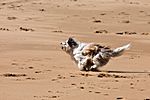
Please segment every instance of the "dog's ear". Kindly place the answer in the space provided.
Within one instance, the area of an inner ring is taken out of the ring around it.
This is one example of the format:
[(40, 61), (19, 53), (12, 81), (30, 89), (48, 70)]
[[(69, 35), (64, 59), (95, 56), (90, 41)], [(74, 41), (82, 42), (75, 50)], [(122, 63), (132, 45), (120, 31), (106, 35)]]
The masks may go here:
[(73, 38), (69, 38), (68, 41), (68, 45), (72, 48), (78, 45), (78, 44)]

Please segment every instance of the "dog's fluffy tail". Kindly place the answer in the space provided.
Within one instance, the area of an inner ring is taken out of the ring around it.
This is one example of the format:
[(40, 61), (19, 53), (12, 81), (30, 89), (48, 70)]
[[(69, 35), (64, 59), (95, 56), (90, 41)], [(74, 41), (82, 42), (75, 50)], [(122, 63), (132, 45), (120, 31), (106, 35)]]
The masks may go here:
[(131, 46), (131, 44), (128, 44), (121, 47), (117, 47), (119, 48), (114, 49), (111, 55), (112, 57), (116, 57), (121, 56), (124, 52), (124, 51), (129, 49)]

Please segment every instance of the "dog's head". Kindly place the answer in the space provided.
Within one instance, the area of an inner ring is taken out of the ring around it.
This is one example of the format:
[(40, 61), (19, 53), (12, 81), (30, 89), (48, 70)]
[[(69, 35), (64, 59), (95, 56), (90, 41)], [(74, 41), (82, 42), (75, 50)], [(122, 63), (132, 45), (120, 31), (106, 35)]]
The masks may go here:
[(63, 50), (68, 53), (69, 53), (75, 48), (79, 45), (78, 44), (76, 40), (72, 38), (67, 39), (65, 42), (63, 42), (59, 43), (61, 44), (62, 51)]

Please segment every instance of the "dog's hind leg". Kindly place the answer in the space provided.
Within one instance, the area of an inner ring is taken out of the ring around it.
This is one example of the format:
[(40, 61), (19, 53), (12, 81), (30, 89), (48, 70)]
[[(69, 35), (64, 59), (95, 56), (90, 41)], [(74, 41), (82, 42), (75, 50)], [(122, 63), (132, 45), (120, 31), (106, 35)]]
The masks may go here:
[(104, 61), (104, 59), (102, 59), (101, 54), (102, 53), (99, 53), (93, 57), (92, 62), (93, 60), (93, 64), (90, 68), (90, 70), (94, 70), (95, 71), (96, 70), (97, 72), (98, 68), (98, 67), (102, 67), (103, 66), (102, 61)]
[(92, 60), (93, 62), (93, 64), (90, 68), (90, 70), (94, 69), (95, 70), (96, 69), (101, 65), (99, 59), (100, 61), (100, 54), (98, 52), (98, 54), (94, 56)]

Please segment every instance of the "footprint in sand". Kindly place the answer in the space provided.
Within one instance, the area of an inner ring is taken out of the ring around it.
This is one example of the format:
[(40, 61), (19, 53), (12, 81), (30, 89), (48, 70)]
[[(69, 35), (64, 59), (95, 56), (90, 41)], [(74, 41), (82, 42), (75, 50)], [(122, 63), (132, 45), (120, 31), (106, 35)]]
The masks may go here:
[(130, 20), (124, 20), (120, 22), (123, 23), (127, 23), (127, 24), (132, 22), (128, 21)]
[(146, 33), (141, 33), (141, 35), (149, 35), (150, 33), (144, 32)]
[(99, 14), (103, 16), (107, 14), (105, 13), (101, 13), (102, 14)]
[(57, 81), (59, 79), (53, 79), (50, 81)]
[(11, 65), (16, 66), (20, 65), (19, 64), (15, 62), (12, 62)]
[(7, 17), (8, 20), (13, 20), (17, 19), (17, 17)]
[(61, 79), (66, 79), (66, 77), (62, 76), (57, 75), (59, 76), (56, 78), (51, 79), (51, 81), (59, 81)]
[(117, 97), (116, 100), (127, 100), (123, 97)]
[(82, 76), (88, 77), (89, 76), (94, 76), (92, 74), (84, 73), (79, 74)]
[(35, 30), (31, 28), (27, 28), (22, 27), (18, 28), (21, 30), (19, 31), (26, 31), (27, 32), (28, 31), (33, 32), (31, 31), (35, 31)]
[(136, 32), (132, 32), (124, 31), (126, 32), (121, 32), (115, 33), (118, 35), (133, 35), (138, 34)]
[(117, 15), (131, 15), (125, 12), (121, 12)]
[(50, 99), (51, 98), (55, 98), (55, 99), (61, 96), (52, 95), (54, 96), (34, 96), (34, 98), (41, 98), (41, 100)]
[(39, 9), (39, 11), (43, 12), (47, 10), (44, 9)]
[(82, 89), (80, 90), (86, 89), (82, 86), (78, 88)]
[(75, 77), (77, 76), (71, 75), (69, 76), (71, 77)]
[(35, 73), (42, 73), (42, 71), (35, 71)]
[(62, 6), (58, 5), (56, 7), (58, 8)]
[(109, 32), (106, 30), (98, 30), (93, 33), (105, 34)]
[(76, 84), (74, 83), (70, 84), (73, 86), (76, 86)]
[(71, 1), (75, 1), (75, 2), (79, 0), (69, 0)]
[(30, 69), (34, 69), (34, 67), (30, 66), (31, 67), (27, 67)]
[(97, 91), (94, 93), (99, 94), (102, 92)]
[(59, 33), (63, 33), (64, 32), (60, 30), (56, 30), (51, 32)]
[(6, 5), (8, 3), (1, 3), (0, 5)]
[(28, 78), (25, 79), (27, 80), (38, 80), (36, 78), (32, 78), (28, 77)]
[(57, 79), (66, 79), (66, 77), (62, 76), (58, 76)]
[(110, 95), (106, 93), (102, 95), (107, 96)]
[(51, 96), (51, 98), (56, 98), (60, 96), (58, 96)]
[(5, 73), (7, 74), (3, 74), (2, 76), (7, 77), (24, 77), (28, 75), (24, 74), (19, 74), (9, 73)]
[(138, 5), (141, 3), (137, 2), (129, 2), (129, 4), (133, 4)]
[(17, 10), (25, 10), (21, 8), (23, 5), (8, 5), (9, 10), (10, 9)]
[(98, 19), (96, 19), (92, 22), (97, 23), (101, 23), (102, 21)]
[(6, 28), (0, 28), (1, 31), (10, 31), (10, 29)]
[(145, 12), (142, 10), (138, 12), (143, 13)]

